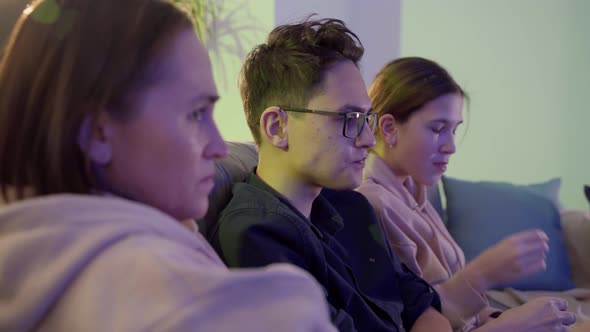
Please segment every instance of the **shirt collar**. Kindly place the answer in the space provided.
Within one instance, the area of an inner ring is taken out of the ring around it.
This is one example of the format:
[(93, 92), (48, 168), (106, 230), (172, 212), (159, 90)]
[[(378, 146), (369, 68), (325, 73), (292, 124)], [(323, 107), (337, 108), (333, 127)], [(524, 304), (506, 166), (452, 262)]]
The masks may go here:
[(256, 173), (256, 167), (246, 180), (246, 182), (260, 189), (271, 193), (280, 201), (287, 206), (299, 216), (307, 222), (308, 222), (313, 229), (317, 231), (319, 229), (332, 234), (343, 228), (344, 225), (342, 216), (337, 211), (334, 207), (322, 194), (323, 191), (329, 189), (323, 189), (319, 196), (313, 202), (310, 216), (310, 220), (306, 217), (297, 209), (296, 209), (288, 199), (265, 182)]

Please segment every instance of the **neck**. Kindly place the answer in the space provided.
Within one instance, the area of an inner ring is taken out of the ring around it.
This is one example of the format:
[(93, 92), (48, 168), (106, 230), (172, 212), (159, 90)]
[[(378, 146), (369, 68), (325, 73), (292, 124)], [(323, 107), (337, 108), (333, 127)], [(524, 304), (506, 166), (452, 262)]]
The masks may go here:
[(394, 150), (395, 146), (390, 148), (389, 146), (385, 145), (382, 141), (378, 141), (374, 148), (370, 151), (375, 154), (379, 157), (379, 158), (383, 160), (389, 169), (391, 170), (401, 183), (405, 182), (409, 175), (400, 168), (397, 161), (397, 157)]
[(318, 196), (322, 188), (318, 186), (310, 184), (296, 174), (293, 174), (288, 167), (282, 166), (288, 166), (276, 159), (265, 158), (264, 153), (260, 150), (259, 162), (256, 173), (268, 185), (288, 199), (291, 204), (302, 214), (309, 219), (313, 202)]

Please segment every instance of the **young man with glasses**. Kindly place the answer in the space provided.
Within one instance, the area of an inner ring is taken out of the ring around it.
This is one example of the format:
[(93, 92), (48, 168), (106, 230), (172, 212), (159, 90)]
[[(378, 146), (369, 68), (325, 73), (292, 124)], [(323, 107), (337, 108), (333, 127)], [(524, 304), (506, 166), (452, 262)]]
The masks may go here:
[(288, 262), (307, 270), (323, 285), (331, 310), (332, 320), (341, 331), (451, 331), (449, 323), (439, 312), (440, 304), (438, 296), (428, 284), (405, 268), (389, 250), (371, 206), (363, 196), (353, 191), (361, 182), (367, 151), (376, 143), (372, 131), (378, 123), (357, 65), (364, 51), (357, 37), (339, 20), (308, 21), (298, 24), (281, 26), (272, 31), (266, 43), (258, 46), (249, 55), (243, 67), (240, 87), (248, 123), (259, 149), (259, 165), (244, 183), (236, 183), (233, 188), (233, 198), (221, 214), (218, 224), (210, 234), (210, 242), (229, 266), (238, 267), (262, 266), (277, 262)]

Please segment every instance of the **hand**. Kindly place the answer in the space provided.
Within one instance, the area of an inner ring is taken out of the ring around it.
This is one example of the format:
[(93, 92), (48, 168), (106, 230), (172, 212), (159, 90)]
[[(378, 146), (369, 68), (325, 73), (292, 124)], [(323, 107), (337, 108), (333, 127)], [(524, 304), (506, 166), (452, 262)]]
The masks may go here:
[(490, 321), (497, 319), (501, 314), (503, 311), (496, 308), (495, 308), (488, 306), (480, 311), (478, 314), (479, 325), (483, 325), (489, 322)]
[(445, 331), (452, 332), (453, 330), (449, 321), (440, 313), (432, 307), (430, 307), (419, 316), (410, 330), (410, 332), (430, 332), (432, 331), (443, 332)]
[(497, 319), (490, 321), (477, 331), (508, 331), (531, 332), (554, 331), (569, 331), (571, 326), (576, 322), (576, 316), (572, 313), (566, 311), (567, 307), (567, 301), (558, 298), (540, 297), (532, 300), (518, 307), (513, 308), (503, 312)]
[(483, 292), (499, 284), (511, 282), (546, 269), (546, 254), (549, 248), (547, 235), (543, 231), (537, 230), (530, 230), (511, 235), (495, 245), (489, 248), (468, 264), (461, 273), (464, 278), (467, 279), (476, 290)]

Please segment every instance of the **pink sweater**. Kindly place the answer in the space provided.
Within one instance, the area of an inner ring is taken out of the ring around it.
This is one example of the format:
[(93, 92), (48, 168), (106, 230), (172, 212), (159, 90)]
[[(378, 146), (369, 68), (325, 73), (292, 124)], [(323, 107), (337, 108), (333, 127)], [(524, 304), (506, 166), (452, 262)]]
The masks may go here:
[(459, 273), (465, 265), (464, 254), (448, 232), (441, 219), (426, 197), (426, 188), (415, 183), (410, 176), (403, 184), (382, 159), (371, 152), (366, 164), (363, 183), (357, 190), (366, 196), (375, 209), (392, 249), (409, 268), (434, 286), (441, 296), (443, 307), (443, 314), (448, 318), (455, 329), (477, 326), (477, 320), (474, 316), (488, 304), (484, 296), (473, 289)]
[(187, 229), (175, 220), (154, 208), (119, 198), (88, 195), (51, 195), (9, 204), (0, 208), (0, 331), (257, 331), (337, 331), (329, 319), (328, 308), (322, 288), (307, 272), (286, 264), (277, 264), (261, 269), (229, 270), (202, 236)]

